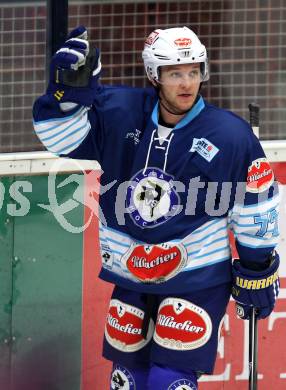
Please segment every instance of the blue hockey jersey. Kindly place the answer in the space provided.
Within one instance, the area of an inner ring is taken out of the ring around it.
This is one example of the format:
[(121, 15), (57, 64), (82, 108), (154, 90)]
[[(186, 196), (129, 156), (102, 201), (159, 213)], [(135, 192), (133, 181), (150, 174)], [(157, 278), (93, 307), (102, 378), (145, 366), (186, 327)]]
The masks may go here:
[(102, 262), (100, 278), (131, 290), (164, 294), (189, 292), (231, 281), (231, 255), (228, 230), (234, 231), (238, 253), (242, 261), (261, 263), (266, 260), (278, 241), (278, 194), (271, 168), (258, 141), (248, 123), (234, 114), (210, 105), (200, 96), (194, 106), (167, 136), (162, 136), (158, 122), (158, 98), (154, 89), (103, 86), (98, 89), (93, 105), (89, 108), (77, 106), (68, 111), (63, 111), (57, 100), (50, 94), (42, 96), (35, 102), (33, 114), (35, 131), (46, 148), (54, 153), (72, 158), (98, 160), (102, 166), (101, 186), (107, 189), (100, 195), (100, 207), (102, 211), (99, 233)]

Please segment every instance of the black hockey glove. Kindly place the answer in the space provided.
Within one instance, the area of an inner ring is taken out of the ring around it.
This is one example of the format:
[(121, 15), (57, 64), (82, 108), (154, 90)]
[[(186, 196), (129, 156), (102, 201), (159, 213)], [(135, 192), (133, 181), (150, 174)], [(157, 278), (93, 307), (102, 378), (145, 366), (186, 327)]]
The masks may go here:
[(90, 49), (85, 27), (81, 26), (73, 30), (69, 35), (67, 40), (64, 44), (55, 54), (52, 58), (50, 66), (50, 78), (47, 93), (53, 95), (54, 99), (61, 103), (66, 102), (71, 102), (79, 104), (83, 106), (90, 106), (94, 99), (95, 92), (98, 87), (98, 80), (101, 68), (100, 58), (98, 49)]
[(235, 260), (233, 264), (233, 276), (232, 295), (236, 302), (236, 311), (238, 316), (243, 319), (249, 319), (252, 307), (255, 307), (257, 312), (257, 318), (260, 319), (265, 318), (270, 315), (274, 307), (279, 291), (279, 278), (278, 274), (279, 260), (279, 256), (275, 251), (271, 261), (271, 262), (268, 268), (262, 271), (256, 271), (248, 269), (242, 266), (239, 260)]

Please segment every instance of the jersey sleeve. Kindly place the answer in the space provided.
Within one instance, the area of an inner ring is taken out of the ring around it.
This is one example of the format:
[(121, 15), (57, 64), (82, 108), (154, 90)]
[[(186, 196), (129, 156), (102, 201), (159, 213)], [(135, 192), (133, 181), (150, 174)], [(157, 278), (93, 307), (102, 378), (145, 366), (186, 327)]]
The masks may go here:
[(245, 152), (239, 155), (242, 169), (237, 165), (238, 177), (234, 203), (229, 213), (229, 225), (234, 234), (236, 242), (236, 246), (241, 262), (251, 267), (251, 264), (256, 265), (261, 265), (266, 264), (279, 239), (278, 222), (279, 195), (278, 190), (278, 185), (275, 179), (273, 171), (257, 138), (251, 134), (248, 143), (248, 147)]
[(66, 110), (67, 105), (56, 102), (50, 94), (46, 94), (37, 99), (33, 107), (33, 123), (36, 134), (48, 151), (60, 156), (66, 156), (75, 158), (94, 159), (100, 160), (100, 151), (102, 142), (104, 126), (99, 110), (94, 109), (76, 104), (70, 104)]
[(144, 129), (157, 97), (156, 92), (153, 88), (136, 88), (125, 86), (117, 86), (101, 85), (93, 96), (93, 104), (89, 107), (76, 104), (70, 102), (60, 103), (50, 94), (45, 94), (37, 99), (33, 107), (33, 122), (35, 131), (40, 140), (49, 151), (58, 155), (79, 159), (90, 159), (99, 161), (100, 164), (108, 152), (111, 155), (115, 145), (126, 136), (126, 132), (131, 131), (136, 128)]
[[(211, 129), (204, 139), (205, 149), (212, 148), (210, 153), (197, 153), (193, 160), (210, 182), (218, 183), (220, 189), (219, 196), (215, 193), (217, 201), (224, 204), (222, 217), (228, 217), (228, 228), (233, 232), (236, 243), (236, 248), (242, 263), (248, 268), (264, 267), (278, 242), (279, 237), (278, 226), (278, 215), (279, 201), (278, 186), (272, 170), (259, 141), (246, 121), (232, 113), (222, 110), (214, 109), (211, 105), (208, 111), (208, 123), (212, 124)], [(232, 190), (223, 194), (222, 189), (224, 185)], [(203, 158), (206, 154), (209, 158)]]

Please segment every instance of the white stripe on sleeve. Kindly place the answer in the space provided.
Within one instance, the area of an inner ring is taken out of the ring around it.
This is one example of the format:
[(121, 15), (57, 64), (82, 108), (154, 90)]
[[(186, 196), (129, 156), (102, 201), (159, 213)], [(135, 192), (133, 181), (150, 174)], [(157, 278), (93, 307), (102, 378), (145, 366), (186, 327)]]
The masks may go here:
[(61, 118), (56, 118), (44, 121), (34, 122), (34, 129), (39, 138), (46, 148), (53, 153), (58, 154), (67, 154), (76, 149), (82, 142), (89, 132), (91, 127), (87, 114), (88, 108), (82, 107), (72, 115)]
[(229, 216), (229, 221), (230, 227), (239, 243), (245, 247), (254, 248), (260, 248), (275, 247), (279, 241), (278, 220), (279, 194), (271, 199), (260, 203), (246, 206), (240, 205), (236, 205), (230, 213)]

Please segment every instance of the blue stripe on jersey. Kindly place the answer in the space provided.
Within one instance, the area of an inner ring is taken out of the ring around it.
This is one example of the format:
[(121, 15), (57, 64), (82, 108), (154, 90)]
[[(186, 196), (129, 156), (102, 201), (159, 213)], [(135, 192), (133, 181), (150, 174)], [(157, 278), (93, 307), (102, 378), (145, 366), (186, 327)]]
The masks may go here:
[(222, 219), (214, 219), (212, 222), (208, 223), (208, 225), (201, 228), (199, 228), (193, 231), (192, 234), (193, 235), (200, 233), (208, 229), (212, 226), (218, 224), (222, 222)]
[(192, 260), (196, 260), (204, 257), (209, 256), (222, 251), (223, 250), (225, 250), (229, 248), (228, 244), (227, 246), (222, 247), (217, 249), (204, 254), (199, 256), (197, 256)]
[[(269, 209), (262, 211), (257, 210), (256, 212), (249, 214), (241, 214), (240, 213), (239, 218), (249, 218), (254, 216), (258, 216), (258, 215), (266, 213), (273, 209), (277, 208), (279, 205), (279, 203), (273, 206), (270, 206)], [(233, 223), (233, 220), (231, 220), (231, 223)]]
[(59, 150), (57, 153), (57, 154), (61, 154), (65, 151), (69, 149), (74, 146), (78, 146), (84, 139), (86, 137), (87, 133), (85, 133), (83, 137), (82, 137), (78, 140), (73, 143), (70, 144), (64, 148)]
[(74, 113), (74, 114), (67, 116), (66, 116), (63, 118), (55, 118), (39, 121), (34, 121), (33, 119), (33, 124), (35, 125), (47, 123), (52, 122), (63, 122), (73, 118), (77, 116), (78, 114), (84, 107), (79, 107), (81, 108)]
[[(55, 137), (64, 132), (77, 123), (82, 119), (82, 116), (78, 118), (66, 127), (58, 132), (52, 135), (45, 138), (41, 138), (41, 141), (46, 141)], [(60, 126), (58, 125), (57, 125), (52, 128), (47, 130), (37, 131), (37, 134), (41, 134), (47, 132), (56, 128)]]
[(122, 252), (115, 250), (112, 249), (112, 253), (117, 254), (121, 256), (123, 256), (125, 252)]
[[(270, 238), (266, 238), (252, 234), (247, 233), (243, 232), (239, 233), (241, 232), (236, 232), (236, 235), (239, 236), (244, 236), (249, 237), (253, 239), (263, 240), (264, 241), (268, 241), (269, 239)], [(274, 229), (270, 229), (272, 230), (267, 230), (267, 231), (266, 235), (268, 233), (272, 233), (276, 230)]]
[(127, 238), (131, 239), (130, 235), (128, 235), (128, 234), (112, 228), (110, 227), (104, 226), (103, 228), (102, 226), (98, 229), (104, 233), (105, 230), (115, 233), (119, 235), (121, 235), (125, 237), (129, 237)]
[(199, 265), (190, 268), (184, 269), (182, 269), (182, 272), (188, 272), (196, 269), (201, 268), (208, 266), (209, 266), (226, 261), (229, 261), (230, 259), (230, 257), (228, 256), (226, 257), (212, 261)]
[[(228, 235), (226, 235), (220, 238), (216, 239), (209, 243), (204, 245), (204, 247), (207, 247), (213, 245), (215, 243), (226, 240), (228, 237)], [(200, 249), (192, 252), (188, 252), (189, 255), (193, 255), (200, 252), (202, 250)], [(186, 246), (187, 248), (187, 245)]]
[(49, 148), (51, 148), (56, 145), (57, 145), (62, 142), (64, 141), (73, 135), (79, 132), (84, 129), (87, 125), (87, 123), (84, 124), (84, 125), (79, 128), (78, 128), (73, 131), (69, 133), (64, 137), (59, 140), (58, 140), (52, 144), (47, 144), (45, 145)]
[(217, 234), (217, 232), (224, 230), (226, 230), (226, 227), (224, 226), (212, 232), (200, 239), (195, 241), (190, 242), (184, 246), (188, 247), (192, 245), (200, 243), (204, 241), (208, 238), (216, 234)]
[(111, 242), (116, 244), (117, 245), (122, 246), (126, 248), (128, 248), (132, 245), (128, 244), (125, 244), (116, 240), (112, 239), (109, 237), (107, 237), (107, 240)]
[(239, 227), (257, 227), (257, 224), (252, 223), (246, 224), (241, 224), (235, 221), (231, 221), (231, 223)]
[(269, 245), (271, 246), (267, 245), (259, 245), (261, 244), (257, 245), (245, 244), (246, 243), (242, 242), (238, 239), (237, 240), (241, 246), (249, 248), (257, 249), (264, 248), (268, 248), (270, 249), (275, 247), (276, 245), (277, 244)]

